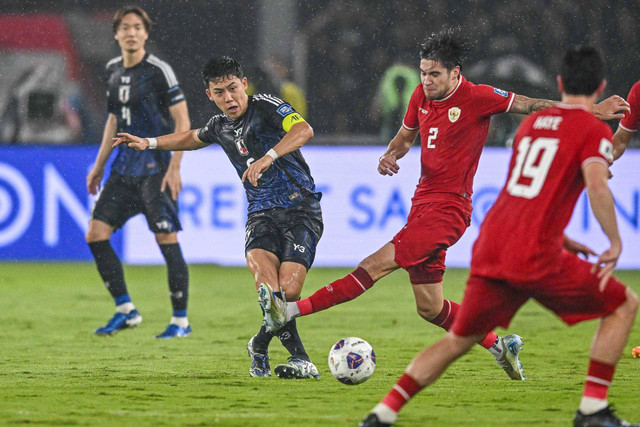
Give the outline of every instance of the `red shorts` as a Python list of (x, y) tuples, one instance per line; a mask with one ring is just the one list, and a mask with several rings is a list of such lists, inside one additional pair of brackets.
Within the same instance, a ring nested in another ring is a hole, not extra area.
[(599, 292), (599, 278), (590, 272), (592, 264), (565, 250), (558, 261), (561, 265), (559, 272), (549, 275), (538, 281), (523, 283), (472, 275), (468, 280), (460, 310), (451, 328), (452, 332), (459, 336), (480, 335), (490, 332), (497, 326), (507, 328), (516, 311), (531, 297), (553, 312), (569, 325), (592, 319), (603, 317), (615, 311), (626, 299), (626, 286), (613, 277), (608, 282), (603, 292)]
[(441, 197), (445, 200), (439, 200), (412, 206), (406, 225), (396, 235), (392, 241), (395, 247), (395, 262), (401, 267), (408, 271), (411, 283), (416, 284), (436, 283), (441, 282), (445, 269), (446, 250), (458, 241), (470, 224), (472, 206), (470, 199), (465, 199), (457, 195)]

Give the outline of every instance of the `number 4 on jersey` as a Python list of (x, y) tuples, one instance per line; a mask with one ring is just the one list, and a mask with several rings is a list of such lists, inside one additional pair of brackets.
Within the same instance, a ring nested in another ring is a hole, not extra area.
[[(541, 137), (536, 139), (532, 142), (529, 136), (522, 138), (518, 146), (518, 152), (515, 164), (506, 189), (513, 196), (531, 199), (538, 196), (545, 181), (552, 162), (558, 149), (559, 139)], [(528, 183), (522, 183), (521, 178), (529, 179)]]

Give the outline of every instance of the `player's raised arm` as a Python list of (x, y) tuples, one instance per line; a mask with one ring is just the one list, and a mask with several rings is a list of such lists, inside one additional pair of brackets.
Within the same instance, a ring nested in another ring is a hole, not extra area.
[[(258, 180), (262, 173), (268, 169), (278, 157), (280, 157), (299, 149), (310, 139), (314, 136), (313, 128), (305, 121), (297, 121), (289, 130), (281, 140), (261, 158), (250, 164), (242, 177), (242, 182), (248, 179), (252, 185), (257, 186)], [(301, 117), (296, 113), (287, 117), (295, 115)]]
[(593, 212), (596, 218), (610, 242), (610, 248), (602, 253), (591, 271), (595, 272), (598, 267), (602, 267), (598, 273), (600, 280), (600, 290), (603, 290), (616, 265), (622, 249), (622, 245), (617, 225), (614, 206), (613, 197), (607, 183), (608, 179), (608, 168), (603, 164), (599, 162), (591, 162), (583, 166), (583, 175), (590, 204)]
[[(593, 107), (591, 111), (599, 120), (606, 120), (619, 119), (624, 117), (624, 112), (630, 112), (629, 104), (622, 98), (614, 94)], [(554, 101), (542, 99), (531, 98), (521, 95), (516, 95), (512, 106), (509, 113), (522, 114), (529, 114), (552, 106), (558, 103), (558, 101)]]
[(408, 152), (415, 140), (418, 133), (418, 129), (410, 130), (402, 126), (396, 135), (389, 144), (386, 151), (379, 159), (378, 172), (382, 175), (387, 175), (391, 176), (399, 172), (400, 167), (397, 163), (397, 160), (403, 157)]
[(187, 130), (189, 131), (179, 132), (162, 136), (155, 138), (143, 138), (126, 133), (118, 133), (116, 138), (114, 138), (113, 148), (121, 144), (126, 144), (130, 147), (142, 152), (147, 149), (156, 149), (168, 151), (186, 151), (195, 150), (208, 146), (200, 140), (197, 134), (197, 130)]

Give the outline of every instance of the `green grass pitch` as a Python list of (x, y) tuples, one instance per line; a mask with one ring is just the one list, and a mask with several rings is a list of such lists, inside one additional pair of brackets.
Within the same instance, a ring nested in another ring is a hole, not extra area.
[[(131, 296), (145, 319), (140, 327), (109, 337), (96, 337), (91, 332), (112, 316), (113, 305), (92, 264), (2, 263), (0, 271), (0, 425), (35, 424), (44, 425), (195, 426), (216, 425), (247, 426), (354, 426), (379, 401), (419, 350), (443, 336), (443, 331), (419, 319), (406, 273), (397, 272), (379, 282), (375, 287), (357, 300), (297, 321), (309, 354), (320, 370), (320, 381), (249, 378), (246, 343), (259, 327), (261, 317), (250, 273), (246, 268), (224, 268), (208, 265), (191, 265), (190, 319), (194, 332), (190, 338), (157, 341), (152, 337), (163, 330), (171, 315), (164, 267), (126, 267), (125, 272)], [(417, 396), (401, 413), (397, 426), (518, 425), (569, 426), (580, 399), (587, 365), (587, 353), (597, 322), (592, 321), (570, 329), (536, 303), (526, 303), (507, 332), (521, 334), (526, 341), (521, 357), (529, 380), (522, 382), (510, 381), (488, 352), (478, 347), (453, 365), (440, 380)], [(326, 364), (330, 345), (344, 336), (359, 336), (372, 343), (379, 361), (373, 378), (360, 386), (346, 386), (333, 379)], [(609, 396), (620, 416), (640, 423), (640, 359), (631, 358), (631, 348), (640, 344), (640, 323), (637, 319), (616, 374)], [(308, 275), (303, 297), (351, 270), (313, 268)], [(445, 297), (460, 301), (467, 271), (450, 269), (445, 276)], [(620, 272), (616, 275), (640, 293), (640, 272)], [(272, 367), (286, 360), (286, 351), (274, 340), (270, 350)]]

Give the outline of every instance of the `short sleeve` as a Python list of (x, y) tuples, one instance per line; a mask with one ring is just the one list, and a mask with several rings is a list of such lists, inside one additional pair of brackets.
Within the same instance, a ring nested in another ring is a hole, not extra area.
[(486, 116), (509, 112), (515, 98), (515, 93), (506, 91), (487, 85), (478, 85), (473, 88), (474, 109), (476, 108), (480, 116)]
[(579, 153), (579, 160), (582, 167), (591, 162), (599, 162), (603, 164), (607, 167), (613, 163), (613, 146), (611, 141), (612, 137), (611, 128), (598, 120), (589, 131), (585, 132), (585, 137), (586, 141), (582, 144), (582, 148)]
[(262, 117), (269, 125), (276, 129), (288, 132), (295, 123), (302, 122), (306, 120), (287, 102), (275, 96), (263, 94), (259, 95), (254, 95), (254, 100), (256, 103)]
[(218, 142), (218, 138), (216, 136), (216, 131), (217, 127), (216, 116), (213, 116), (206, 125), (198, 130), (197, 134), (199, 139), (204, 143), (209, 144), (213, 144)]
[(418, 84), (415, 89), (410, 99), (403, 121), (403, 127), (409, 130), (416, 130), (419, 128), (418, 109), (421, 107), (424, 100), (424, 92), (421, 84)]
[(172, 68), (168, 63), (155, 59), (153, 63), (157, 67), (158, 77), (157, 79), (158, 83), (158, 90), (167, 106), (171, 106), (185, 100), (185, 97)]
[(626, 113), (624, 118), (620, 121), (619, 126), (623, 129), (629, 132), (637, 132), (640, 125), (640, 80), (631, 89), (627, 98), (627, 102), (630, 104), (631, 109), (630, 113)]

